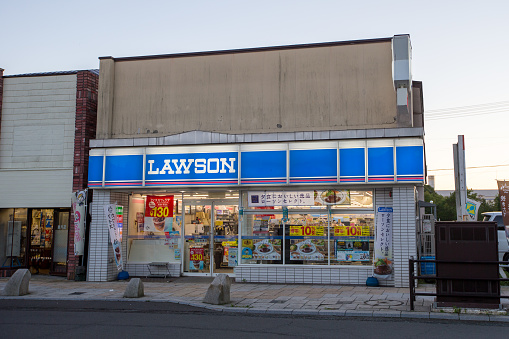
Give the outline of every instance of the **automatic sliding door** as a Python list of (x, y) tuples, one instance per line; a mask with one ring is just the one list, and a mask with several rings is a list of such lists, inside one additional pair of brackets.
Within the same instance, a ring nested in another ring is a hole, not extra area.
[(211, 204), (207, 205), (207, 202), (199, 203), (194, 202), (189, 204), (184, 201), (184, 207), (185, 217), (183, 222), (184, 250), (184, 264), (183, 271), (186, 273), (211, 274), (210, 266), (211, 260), (211, 253), (210, 249), (211, 241), (211, 217), (210, 219)]
[(213, 273), (226, 273), (230, 275), (234, 273), (234, 268), (237, 264), (238, 252), (238, 205), (224, 205), (219, 202), (214, 203), (214, 238), (213, 242), (214, 246), (213, 253), (214, 260)]

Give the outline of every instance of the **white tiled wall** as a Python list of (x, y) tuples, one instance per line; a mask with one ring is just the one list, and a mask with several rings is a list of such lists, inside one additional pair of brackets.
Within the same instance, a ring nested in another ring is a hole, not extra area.
[(106, 226), (106, 219), (104, 213), (104, 205), (109, 204), (110, 202), (110, 191), (106, 190), (94, 190), (93, 195), (93, 201), (91, 204), (91, 213), (90, 234), (89, 247), (88, 251), (89, 255), (88, 259), (87, 276), (87, 281), (107, 281), (109, 260), (113, 260), (113, 256), (109, 254), (111, 245), (109, 239), (108, 229)]
[[(104, 210), (104, 206), (109, 204), (116, 203), (124, 206), (123, 216), (124, 224), (128, 223), (128, 193), (111, 192), (108, 190), (94, 190), (93, 197), (93, 202), (91, 205), (91, 214), (92, 216), (90, 228), (89, 257), (87, 271), (87, 281), (107, 281), (116, 280), (119, 271), (118, 271), (114, 260), (113, 251), (109, 237), (109, 232), (106, 221)], [(127, 241), (122, 241), (122, 257), (125, 262), (127, 251)], [(127, 232), (122, 235), (127, 237)], [(123, 229), (127, 230), (127, 227)]]
[(343, 267), (333, 267), (321, 266), (305, 267), (307, 266), (298, 267), (278, 266), (280, 267), (256, 266), (240, 266), (235, 268), (236, 282), (243, 282), (280, 283), (295, 283), (318, 284), (328, 284), (363, 285), (366, 283), (366, 279), (371, 276), (372, 271), (370, 267), (357, 267), (351, 266), (347, 268)]
[(0, 146), (0, 186), (4, 192), (11, 192), (0, 196), (0, 207), (24, 207), (28, 206), (47, 207), (61, 207), (70, 206), (69, 194), (72, 190), (72, 178), (76, 100), (76, 74), (69, 75), (30, 77), (20, 77), (4, 78), (2, 115)]
[(166, 268), (158, 267), (151, 267), (149, 272), (147, 264), (143, 263), (126, 264), (126, 269), (131, 277), (146, 277), (150, 276), (151, 272), (155, 275), (163, 275), (168, 274), (168, 270), (170, 272), (169, 275), (171, 277), (180, 277), (180, 264), (170, 264), (167, 271)]
[(408, 262), (410, 256), (416, 257), (416, 212), (414, 187), (399, 187), (393, 189), (393, 207), (394, 211), (393, 220), (393, 245), (394, 267), (394, 278), (396, 287), (409, 287)]

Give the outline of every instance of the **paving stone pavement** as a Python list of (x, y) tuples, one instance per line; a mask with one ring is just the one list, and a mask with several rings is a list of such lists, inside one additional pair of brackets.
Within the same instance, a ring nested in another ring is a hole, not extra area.
[[(122, 297), (129, 281), (93, 282), (71, 281), (61, 277), (32, 275), (28, 295), (16, 297), (0, 296), (1, 299), (74, 300), (91, 300), (172, 302), (225, 312), (338, 316), (444, 319), (509, 322), (509, 299), (501, 299), (503, 309), (495, 312), (485, 310), (465, 309), (459, 314), (453, 312), (459, 310), (447, 309), (438, 310), (433, 308), (434, 297), (417, 297), (414, 311), (410, 311), (409, 300), (409, 290), (404, 288), (355, 286), (288, 284), (233, 283), (231, 287), (231, 303), (224, 305), (211, 305), (201, 302), (212, 279), (206, 278), (186, 277), (162, 279), (152, 279), (144, 281), (145, 297), (128, 300)], [(421, 285), (416, 290), (421, 292), (435, 292), (435, 285)], [(0, 291), (6, 284), (9, 278), (0, 278)], [(502, 295), (509, 295), (509, 287), (502, 286)]]

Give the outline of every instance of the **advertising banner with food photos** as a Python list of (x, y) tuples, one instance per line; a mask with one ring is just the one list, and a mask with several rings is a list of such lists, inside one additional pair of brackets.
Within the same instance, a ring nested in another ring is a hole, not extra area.
[(392, 207), (378, 207), (376, 215), (376, 235), (374, 253), (374, 276), (378, 278), (385, 279), (389, 278), (393, 271), (392, 265), (393, 261), (392, 246), (392, 229), (393, 211)]
[(294, 191), (290, 192), (274, 191), (249, 191), (248, 194), (248, 206), (253, 207), (280, 206), (310, 206), (314, 205), (313, 191)]
[(164, 232), (167, 233), (172, 232), (173, 224), (173, 208), (174, 196), (147, 196), (146, 201), (145, 215), (144, 222), (144, 231), (147, 232), (160, 233)]
[(289, 191), (252, 191), (248, 192), (248, 207), (287, 206), (298, 206), (343, 205), (348, 205), (351, 203), (349, 190), (339, 190), (327, 189), (329, 190)]
[(350, 190), (337, 190), (330, 189), (326, 190), (314, 190), (314, 205), (351, 205), (350, 194)]
[(107, 226), (109, 230), (110, 238), (112, 244), (115, 262), (119, 271), (123, 269), (121, 245), (120, 237), (118, 231), (117, 225), (116, 210), (117, 205), (115, 204), (104, 205), (104, 210), (107, 223)]
[(325, 239), (303, 239), (301, 240), (291, 240), (290, 251), (290, 260), (301, 260), (318, 261), (322, 261), (326, 258), (327, 250), (327, 245)]
[(254, 240), (253, 242), (254, 246), (254, 250), (252, 252), (253, 259), (258, 260), (281, 260), (281, 247), (282, 241), (279, 239), (265, 239), (261, 240)]

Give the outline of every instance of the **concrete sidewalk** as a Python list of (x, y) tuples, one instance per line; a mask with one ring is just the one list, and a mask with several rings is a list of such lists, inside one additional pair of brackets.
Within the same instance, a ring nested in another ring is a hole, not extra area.
[[(17, 297), (0, 296), (1, 299), (68, 300), (134, 301), (169, 302), (195, 306), (225, 312), (306, 315), (407, 318), (482, 321), (509, 322), (509, 299), (502, 299), (503, 309), (495, 311), (464, 309), (449, 309), (437, 310), (432, 308), (434, 297), (417, 297), (415, 304), (415, 311), (410, 311), (408, 288), (325, 285), (233, 283), (231, 290), (232, 303), (220, 306), (204, 304), (202, 300), (212, 279), (208, 278), (188, 277), (144, 280), (145, 297), (135, 299), (124, 299), (123, 295), (128, 281), (97, 282), (77, 282), (58, 277), (33, 275), (31, 281), (28, 295)], [(419, 286), (418, 291), (434, 292), (434, 285)], [(0, 278), (0, 290), (3, 290), (8, 278)], [(502, 295), (509, 295), (509, 287), (502, 287)]]

